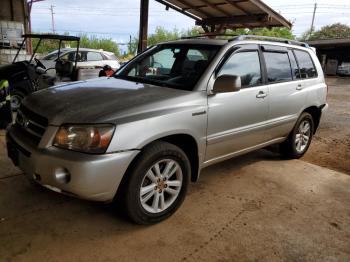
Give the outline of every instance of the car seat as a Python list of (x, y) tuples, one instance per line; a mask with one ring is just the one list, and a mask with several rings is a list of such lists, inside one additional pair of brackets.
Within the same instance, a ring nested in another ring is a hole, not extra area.
[(56, 73), (58, 77), (59, 77), (61, 81), (70, 81), (72, 76), (73, 70), (73, 63), (70, 61), (68, 61), (58, 60), (55, 65)]

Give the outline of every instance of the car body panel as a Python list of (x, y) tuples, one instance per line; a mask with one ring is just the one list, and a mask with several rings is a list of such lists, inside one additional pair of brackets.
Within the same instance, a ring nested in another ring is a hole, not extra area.
[[(293, 48), (303, 50), (310, 54), (318, 72), (317, 78), (270, 84), (264, 83), (260, 86), (240, 89), (238, 92), (213, 94), (214, 73), (227, 54), (235, 47), (247, 45), (273, 45), (291, 48), (289, 44), (260, 41), (197, 40), (182, 40), (168, 43), (199, 44), (212, 44), (222, 47), (206, 69), (191, 92), (162, 86), (158, 86), (126, 80), (105, 77), (58, 86), (37, 92), (24, 100), (23, 105), (36, 113), (48, 119), (48, 126), (37, 148), (31, 146), (29, 142), (16, 134), (16, 127), (11, 127), (8, 133), (20, 146), (34, 153), (32, 159), (20, 157), (20, 167), (32, 176), (37, 173), (43, 176), (43, 184), (76, 194), (80, 197), (104, 201), (112, 199), (128, 167), (143, 148), (154, 141), (171, 136), (184, 135), (191, 137), (197, 143), (198, 153), (199, 173), (201, 168), (244, 153), (273, 144), (283, 142), (293, 128), (300, 114), (309, 107), (313, 107), (327, 109), (326, 102), (327, 89), (321, 67), (314, 52), (311, 49), (292, 45)], [(59, 126), (63, 124), (97, 124), (108, 123), (115, 125), (115, 131), (106, 153), (101, 155), (92, 155), (55, 148), (52, 143)], [(58, 168), (67, 168), (73, 175), (74, 187), (58, 184), (52, 173)], [(87, 190), (96, 182), (93, 172), (104, 181), (94, 189)], [(268, 96), (262, 98), (256, 97), (261, 90)], [(112, 179), (108, 186), (107, 179)], [(81, 180), (75, 177), (81, 175)]]

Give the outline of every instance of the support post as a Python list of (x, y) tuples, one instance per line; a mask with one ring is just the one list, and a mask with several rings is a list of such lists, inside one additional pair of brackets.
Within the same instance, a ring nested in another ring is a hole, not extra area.
[(147, 41), (148, 29), (148, 25), (149, 5), (149, 0), (141, 0), (140, 11), (140, 19), (139, 34), (138, 53), (140, 53), (147, 48)]

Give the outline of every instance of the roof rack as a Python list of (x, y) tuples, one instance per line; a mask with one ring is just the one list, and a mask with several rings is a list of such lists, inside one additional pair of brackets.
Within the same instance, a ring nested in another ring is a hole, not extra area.
[[(195, 36), (189, 36), (181, 37), (181, 39), (191, 39), (202, 38), (219, 37), (236, 37), (240, 35), (234, 34), (217, 33), (202, 33), (204, 34), (200, 34)], [(225, 39), (228, 40), (230, 39)]]
[(308, 47), (310, 46), (306, 43), (288, 39), (275, 37), (266, 36), (248, 35), (238, 35), (240, 36), (236, 36), (229, 40), (229, 41), (233, 41), (252, 40), (263, 40), (267, 41), (278, 42), (292, 45), (296, 45), (309, 48)]

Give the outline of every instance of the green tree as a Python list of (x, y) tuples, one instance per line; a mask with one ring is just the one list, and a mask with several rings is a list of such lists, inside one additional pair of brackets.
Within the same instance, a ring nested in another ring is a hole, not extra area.
[(243, 29), (230, 30), (226, 30), (226, 33), (237, 35), (252, 35), (263, 36), (276, 37), (289, 39), (294, 40), (295, 38), (291, 30), (285, 27), (274, 27), (270, 29), (266, 28)]
[[(150, 34), (148, 37), (148, 46), (156, 44), (160, 42), (175, 40), (184, 37), (196, 36), (204, 33), (204, 30), (200, 27), (196, 26), (189, 29), (180, 31), (178, 29), (168, 30), (162, 27), (157, 27), (154, 33)], [(264, 28), (248, 29), (226, 30), (226, 34), (240, 35), (245, 34), (258, 35), (265, 36), (280, 37), (290, 39), (295, 39), (295, 37), (292, 33), (290, 29), (283, 27), (280, 28), (276, 27), (271, 29)], [(128, 47), (126, 59), (131, 59), (129, 58), (136, 54), (138, 45), (138, 37), (133, 37)], [(231, 36), (226, 37), (230, 38)]]
[[(99, 38), (95, 36), (89, 36), (85, 34), (84, 35), (80, 35), (80, 47), (84, 48), (99, 49), (103, 49), (104, 51), (108, 51), (113, 53), (117, 56), (120, 56), (120, 50), (118, 44), (110, 38)], [(74, 43), (70, 46), (75, 47), (76, 47), (76, 43)]]
[[(89, 36), (85, 34), (84, 35), (80, 35), (80, 47), (87, 48), (98, 49), (102, 49), (106, 51), (113, 52), (116, 56), (120, 56), (120, 50), (118, 44), (115, 42), (110, 38), (99, 38), (95, 36)], [(43, 53), (43, 54), (51, 52), (57, 49), (59, 45), (59, 41), (57, 40), (42, 40), (37, 51), (37, 53)], [(62, 46), (60, 47), (67, 47), (67, 46), (75, 48), (78, 44), (75, 42), (62, 42)], [(39, 40), (40, 39), (32, 39), (32, 44), (34, 49), (35, 48)], [(65, 33), (66, 36), (69, 33)]]
[(310, 34), (310, 31), (305, 32), (302, 37), (303, 38), (307, 40), (327, 39), (342, 38), (346, 38), (350, 37), (350, 26), (343, 24), (339, 23), (335, 23), (335, 24), (328, 25), (321, 28), (321, 29)]

